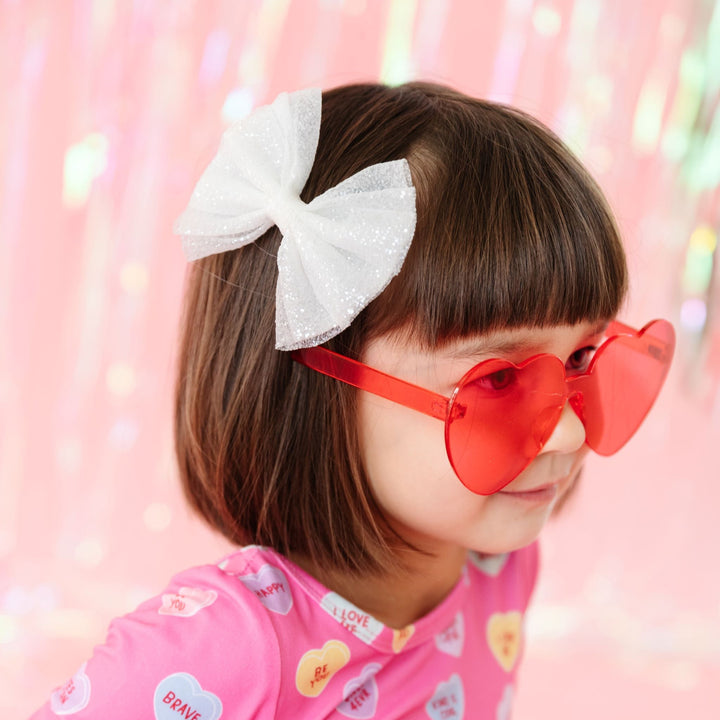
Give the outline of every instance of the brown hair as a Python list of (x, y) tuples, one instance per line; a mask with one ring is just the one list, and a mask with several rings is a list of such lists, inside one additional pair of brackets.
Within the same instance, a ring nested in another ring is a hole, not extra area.
[[(325, 344), (333, 350), (358, 358), (369, 339), (402, 327), (428, 348), (458, 337), (508, 327), (562, 324), (608, 319), (616, 315), (627, 286), (625, 259), (614, 219), (598, 186), (557, 137), (537, 121), (516, 109), (468, 97), (447, 88), (421, 82), (393, 88), (370, 84), (341, 87), (324, 93), (320, 137), (314, 165), (301, 197), (306, 202), (370, 164), (407, 157), (417, 194), (417, 229), (401, 272), (346, 330)], [(202, 516), (234, 542), (268, 545), (285, 554), (305, 555), (324, 568), (354, 572), (385, 568), (400, 540), (392, 535), (372, 495), (363, 467), (356, 428), (355, 390), (293, 362), (289, 354), (274, 350), (276, 259), (281, 233), (274, 227), (252, 245), (195, 262), (188, 279), (176, 396), (176, 450), (185, 493)]]

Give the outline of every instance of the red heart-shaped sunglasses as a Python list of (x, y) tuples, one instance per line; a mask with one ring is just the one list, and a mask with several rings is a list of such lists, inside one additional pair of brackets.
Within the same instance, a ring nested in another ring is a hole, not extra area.
[(567, 401), (584, 425), (587, 445), (600, 455), (611, 455), (620, 449), (634, 434), (650, 410), (662, 387), (674, 353), (675, 337), (672, 325), (665, 320), (653, 320), (638, 331), (617, 321), (611, 322), (606, 333), (607, 339), (596, 351), (586, 372), (566, 377), (564, 363), (556, 356), (549, 354), (536, 355), (518, 364), (502, 359), (490, 359), (480, 362), (464, 375), (449, 398), (394, 377), (322, 347), (314, 347), (293, 351), (293, 359), (325, 375), (444, 421), (446, 452), (456, 475), (466, 487), (477, 494), (488, 495), (498, 491), (512, 481), (538, 454), (551, 435)]

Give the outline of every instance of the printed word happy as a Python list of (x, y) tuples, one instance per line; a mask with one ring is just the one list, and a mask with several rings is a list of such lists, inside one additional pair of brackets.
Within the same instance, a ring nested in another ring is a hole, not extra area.
[(283, 584), (277, 582), (255, 590), (255, 594), (260, 598), (270, 597), (277, 594), (281, 592), (285, 594), (286, 590)]

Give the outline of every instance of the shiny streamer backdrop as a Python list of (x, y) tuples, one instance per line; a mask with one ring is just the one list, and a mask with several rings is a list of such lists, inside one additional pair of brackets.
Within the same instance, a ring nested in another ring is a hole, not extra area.
[(591, 459), (580, 491), (544, 536), (544, 572), (527, 625), (528, 638), (515, 718), (717, 717), (720, 712), (720, 462), (720, 336), (717, 239), (720, 220), (720, 8), (705, 0), (500, 0), (496, 2), (428, 0), (94, 0), (0, 0), (0, 710), (6, 718), (24, 717), (79, 666), (103, 637), (109, 620), (162, 588), (169, 575), (188, 564), (215, 560), (227, 546), (190, 515), (179, 494), (172, 453), (171, 399), (174, 351), (185, 264), (171, 227), (226, 125), (284, 89), (381, 79), (392, 84), (418, 77), (444, 81), (470, 93), (516, 104), (541, 118), (567, 141), (606, 189), (625, 235), (633, 279), (626, 318), (634, 323), (665, 314), (680, 330), (678, 358), (657, 409), (629, 447), (611, 459)]

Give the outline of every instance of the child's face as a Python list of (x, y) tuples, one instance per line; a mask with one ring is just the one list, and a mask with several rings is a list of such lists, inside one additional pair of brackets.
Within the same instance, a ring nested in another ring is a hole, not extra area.
[[(529, 544), (536, 538), (557, 502), (570, 488), (588, 450), (583, 425), (568, 404), (550, 438), (534, 461), (503, 490), (489, 496), (480, 496), (465, 488), (457, 478), (446, 455), (443, 422), (371, 394), (362, 391), (359, 396), (359, 423), (363, 455), (371, 485), (378, 501), (395, 529), (407, 540), (423, 550), (441, 554), (463, 548), (489, 553), (507, 552)], [(449, 397), (459, 379), (475, 364), (491, 357), (501, 357), (516, 363), (539, 353), (551, 353), (566, 363), (566, 373), (585, 370), (591, 354), (577, 351), (597, 347), (602, 339), (602, 328), (588, 322), (575, 325), (515, 329), (464, 338), (438, 350), (428, 351), (394, 333), (370, 342), (361, 360), (372, 367)]]

